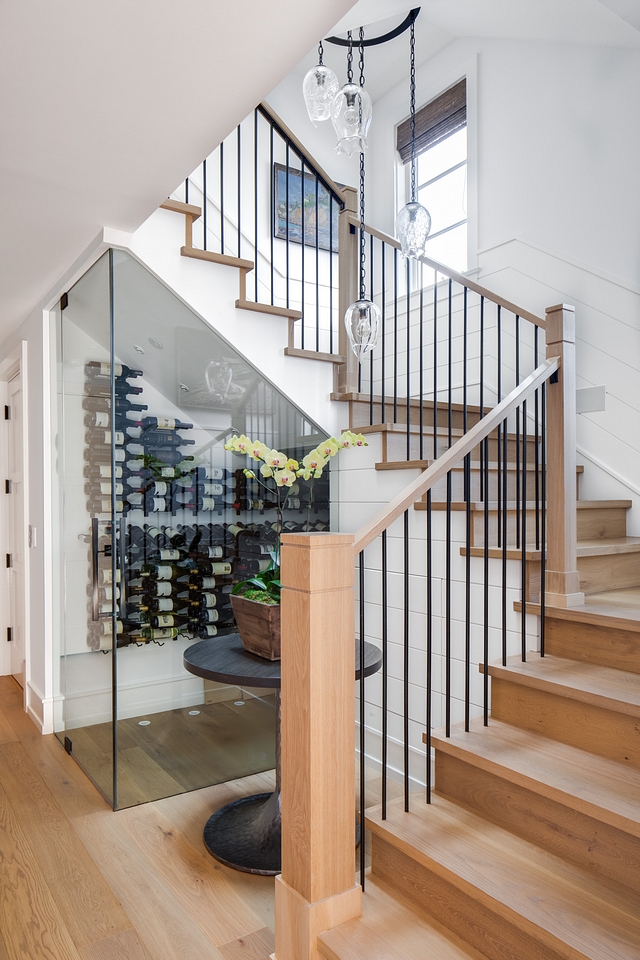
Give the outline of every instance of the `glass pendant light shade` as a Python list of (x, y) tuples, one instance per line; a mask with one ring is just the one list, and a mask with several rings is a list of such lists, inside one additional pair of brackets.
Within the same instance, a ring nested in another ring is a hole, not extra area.
[(416, 201), (410, 201), (399, 212), (396, 221), (396, 234), (401, 245), (402, 256), (406, 258), (418, 258), (425, 255), (426, 243), (431, 227), (431, 215), (425, 207)]
[(352, 349), (359, 362), (363, 360), (367, 353), (371, 352), (377, 344), (379, 338), (381, 313), (377, 305), (370, 300), (363, 298), (352, 304), (346, 311), (344, 320), (347, 333)]
[(328, 67), (322, 64), (318, 64), (308, 71), (303, 82), (303, 95), (309, 116), (314, 126), (318, 123), (329, 119), (331, 115), (331, 109), (333, 101), (340, 88), (339, 80), (334, 72)]
[(351, 83), (346, 83), (340, 90), (333, 101), (331, 111), (331, 117), (338, 140), (336, 147), (336, 153), (344, 153), (350, 156), (355, 152), (362, 152), (366, 147), (366, 139), (372, 116), (372, 102), (364, 87)]

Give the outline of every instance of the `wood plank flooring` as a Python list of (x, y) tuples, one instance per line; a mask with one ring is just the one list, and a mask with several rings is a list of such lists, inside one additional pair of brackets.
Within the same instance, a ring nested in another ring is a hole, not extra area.
[(233, 798), (272, 789), (273, 773), (266, 773), (113, 812), (54, 736), (42, 737), (23, 711), (21, 690), (10, 677), (0, 677), (0, 960), (203, 960), (267, 960), (273, 950), (273, 878), (238, 873), (216, 862), (202, 847), (202, 830), (209, 813)]

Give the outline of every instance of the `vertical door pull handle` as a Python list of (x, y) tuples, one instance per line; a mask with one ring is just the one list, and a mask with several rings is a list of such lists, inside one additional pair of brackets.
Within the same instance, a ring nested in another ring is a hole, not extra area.
[(11, 569), (12, 565), (12, 554), (8, 553), (6, 555), (6, 567)]
[(11, 627), (7, 627), (7, 642), (12, 642), (13, 638), (13, 628)]
[(5, 491), (6, 495), (11, 493), (11, 480), (6, 478), (5, 483)]

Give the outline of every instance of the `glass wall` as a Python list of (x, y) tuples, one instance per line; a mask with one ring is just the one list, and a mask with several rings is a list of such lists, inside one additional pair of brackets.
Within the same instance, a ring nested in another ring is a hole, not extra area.
[[(236, 582), (266, 568), (279, 531), (274, 495), (243, 475), (246, 459), (223, 449), (232, 433), (246, 434), (299, 460), (325, 435), (249, 363), (129, 254), (109, 250), (69, 292), (67, 306), (57, 312), (57, 374), (56, 501), (60, 517), (58, 587), (61, 713), (56, 724), (59, 738), (116, 809), (270, 769), (274, 766), (274, 695), (201, 680), (183, 670), (184, 649), (199, 639), (219, 637), (236, 631), (228, 595)], [(284, 530), (329, 529), (329, 475), (312, 488), (302, 481), (290, 489), (283, 515)]]

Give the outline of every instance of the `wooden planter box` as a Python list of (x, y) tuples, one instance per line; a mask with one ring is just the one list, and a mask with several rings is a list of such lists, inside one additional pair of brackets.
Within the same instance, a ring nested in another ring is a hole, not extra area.
[(247, 651), (269, 660), (277, 660), (281, 659), (280, 636), (280, 605), (265, 604), (239, 596), (231, 596), (231, 602), (243, 646)]

